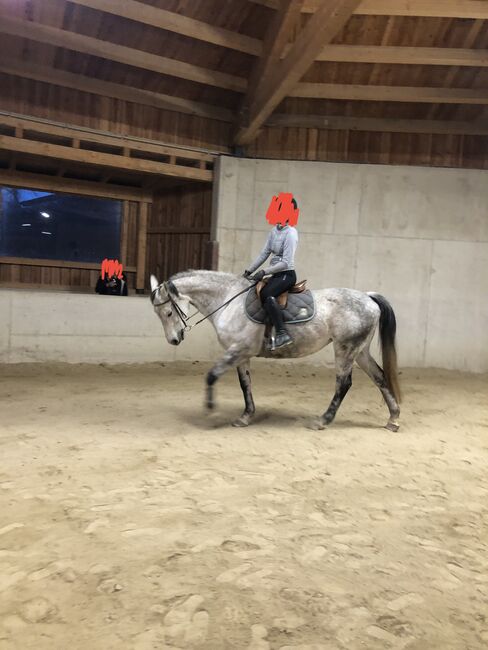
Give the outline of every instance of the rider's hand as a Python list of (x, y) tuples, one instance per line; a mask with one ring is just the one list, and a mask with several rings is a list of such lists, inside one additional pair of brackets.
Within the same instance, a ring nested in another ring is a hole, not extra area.
[(246, 269), (243, 274), (243, 277), (247, 279), (250, 279), (251, 275), (252, 275), (250, 271)]
[(252, 280), (256, 282), (261, 281), (264, 277), (266, 274), (264, 270), (260, 270), (252, 276)]

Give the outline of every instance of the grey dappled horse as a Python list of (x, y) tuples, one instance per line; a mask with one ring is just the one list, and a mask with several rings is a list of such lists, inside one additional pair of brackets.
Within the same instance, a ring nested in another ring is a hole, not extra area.
[[(245, 403), (245, 412), (233, 423), (235, 427), (249, 425), (255, 412), (255, 407), (251, 391), (250, 362), (251, 357), (295, 358), (311, 355), (332, 342), (335, 355), (336, 381), (335, 393), (327, 410), (318, 420), (316, 427), (321, 429), (332, 422), (341, 403), (352, 384), (352, 370), (355, 360), (381, 391), (390, 413), (386, 429), (398, 431), (400, 390), (398, 382), (395, 343), (396, 320), (393, 310), (385, 298), (377, 294), (342, 288), (312, 291), (317, 305), (314, 319), (305, 323), (287, 326), (294, 339), (294, 344), (271, 353), (264, 346), (264, 325), (252, 322), (245, 314), (245, 293), (209, 317), (225, 353), (207, 374), (207, 406), (210, 410), (214, 406), (213, 385), (230, 367), (236, 367)], [(163, 325), (167, 341), (177, 346), (183, 339), (191, 304), (205, 317), (250, 285), (245, 278), (228, 273), (199, 270), (179, 273), (160, 285), (155, 276), (151, 276), (152, 304)], [(384, 369), (380, 368), (368, 351), (378, 323)]]

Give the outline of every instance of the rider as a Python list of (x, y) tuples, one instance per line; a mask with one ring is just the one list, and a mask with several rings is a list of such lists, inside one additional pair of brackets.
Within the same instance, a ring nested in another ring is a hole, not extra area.
[(275, 328), (276, 335), (273, 349), (281, 348), (293, 343), (293, 339), (284, 327), (282, 311), (276, 299), (280, 295), (296, 284), (296, 276), (294, 268), (294, 257), (298, 242), (298, 234), (295, 226), (298, 220), (299, 211), (296, 201), (291, 193), (280, 193), (278, 197), (274, 196), (267, 211), (266, 218), (274, 227), (269, 234), (264, 247), (258, 257), (244, 272), (245, 277), (250, 278), (251, 274), (268, 259), (269, 255), (273, 254), (270, 265), (252, 276), (252, 280), (257, 281), (262, 280), (265, 275), (271, 274), (271, 277), (261, 291), (260, 295), (263, 306), (270, 318)]

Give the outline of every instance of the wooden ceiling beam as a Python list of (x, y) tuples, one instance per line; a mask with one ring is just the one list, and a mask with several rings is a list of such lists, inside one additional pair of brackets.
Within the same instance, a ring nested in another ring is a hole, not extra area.
[[(363, 0), (354, 13), (364, 15), (375, 15), (452, 18), (471, 19), (488, 19), (488, 3), (484, 0)], [(306, 13), (314, 13), (319, 5), (320, 0), (305, 0), (302, 11)], [(250, 0), (251, 2), (275, 9), (279, 8), (279, 0)]]
[[(175, 13), (133, 0), (126, 0), (122, 3), (118, 0), (74, 0), (76, 4), (98, 10), (172, 32), (259, 57), (263, 56), (263, 41), (250, 37)], [(485, 50), (446, 48), (382, 47), (338, 45), (327, 46), (317, 58), (318, 61), (342, 61), (349, 62), (423, 64), (431, 65), (476, 66), (487, 67), (488, 57)], [(464, 14), (460, 17), (488, 18), (488, 8), (479, 1), (465, 3), (461, 9), (459, 3), (419, 2), (383, 2), (379, 0), (362, 0), (361, 6), (353, 13), (366, 13), (385, 15), (395, 15), (397, 11), (404, 15), (415, 15), (412, 11), (420, 11), (429, 16), (441, 13)], [(314, 11), (318, 0), (302, 0), (302, 10)], [(278, 9), (278, 0), (271, 0), (271, 5)], [(290, 45), (285, 51), (289, 51)]]
[(373, 118), (311, 115), (273, 114), (266, 123), (266, 127), (311, 128), (325, 130), (343, 130), (373, 132), (400, 133), (449, 134), (462, 135), (488, 135), (488, 120), (467, 122), (439, 120)]
[(461, 104), (488, 105), (488, 89), (474, 89), (431, 87), (412, 87), (375, 85), (341, 84), (299, 83), (289, 94), (294, 97), (323, 99), (394, 102), (418, 103)]
[(115, 199), (137, 201), (142, 201), (148, 195), (145, 190), (134, 187), (128, 187), (111, 184), (105, 184), (91, 181), (70, 179), (46, 174), (37, 174), (28, 172), (16, 171), (12, 171), (0, 169), (0, 185), (25, 188), (26, 187), (35, 189), (48, 191)]
[(298, 36), (287, 56), (276, 66), (272, 80), (264, 86), (259, 88), (249, 112), (248, 122), (238, 132), (234, 142), (239, 145), (249, 144), (256, 135), (260, 127), (284, 97), (288, 95), (305, 73), (326, 44), (330, 42), (350, 18), (352, 12), (358, 5), (361, 0), (322, 0), (319, 9), (310, 19)]
[(0, 72), (7, 74), (68, 88), (104, 97), (108, 97), (160, 109), (173, 111), (229, 122), (233, 122), (234, 114), (229, 110), (206, 104), (173, 96), (102, 80), (61, 70), (38, 65), (34, 63), (6, 57), (0, 57)]
[(262, 41), (227, 29), (222, 28), (169, 11), (134, 0), (90, 0), (74, 0), (78, 5), (90, 8), (145, 24), (209, 43), (256, 56), (260, 56), (262, 51)]
[(216, 71), (168, 58), (76, 33), (37, 23), (10, 17), (2, 17), (0, 24), (0, 32), (22, 38), (60, 47), (158, 73), (238, 92), (245, 92), (248, 82), (243, 78)]
[[(363, 0), (356, 13), (366, 15), (406, 16), (421, 17), (437, 17), (471, 19), (488, 19), (488, 8), (486, 0)], [(309, 6), (312, 11), (316, 0), (309, 0)]]
[(249, 77), (248, 89), (242, 103), (241, 114), (246, 116), (259, 93), (270, 85), (273, 76), (276, 72), (275, 68), (279, 64), (283, 52), (299, 19), (303, 0), (284, 0), (279, 10), (275, 12), (268, 26), (263, 45), (263, 51), (261, 57), (257, 60)]
[(488, 51), (483, 49), (440, 48), (426, 47), (380, 46), (330, 45), (325, 47), (317, 57), (316, 61), (340, 62), (369, 63), (444, 66), (459, 66), (488, 67)]

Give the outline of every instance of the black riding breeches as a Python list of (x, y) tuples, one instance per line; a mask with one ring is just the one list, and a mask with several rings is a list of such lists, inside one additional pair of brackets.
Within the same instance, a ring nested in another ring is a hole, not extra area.
[(276, 298), (296, 284), (296, 275), (294, 270), (288, 270), (290, 271), (279, 272), (271, 277), (261, 291), (260, 295), (262, 304), (264, 305), (268, 297), (274, 297)]

